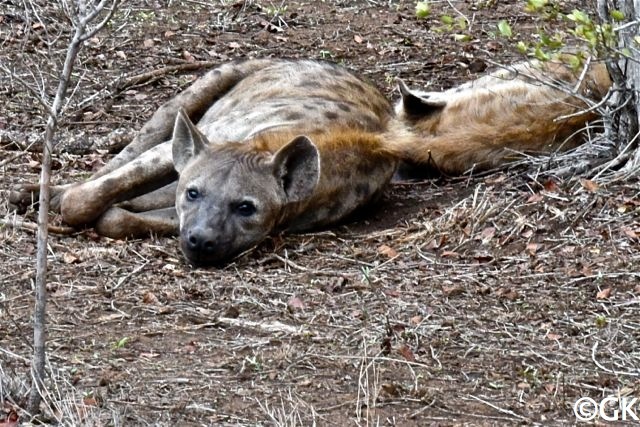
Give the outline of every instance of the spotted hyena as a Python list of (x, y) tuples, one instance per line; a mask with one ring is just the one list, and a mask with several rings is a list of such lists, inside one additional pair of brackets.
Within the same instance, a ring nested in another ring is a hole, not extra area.
[(99, 234), (116, 238), (144, 235), (150, 233), (179, 234), (182, 252), (193, 264), (212, 264), (224, 261), (257, 244), (272, 232), (301, 231), (339, 221), (380, 194), (396, 170), (397, 158), (385, 150), (385, 133), (394, 117), (393, 107), (376, 88), (339, 66), (321, 62), (260, 59), (226, 64), (210, 71), (179, 95), (162, 106), (142, 129), (131, 144), (87, 182), (58, 188), (56, 198), (63, 220), (74, 227), (93, 223)]
[[(401, 160), (451, 174), (495, 166), (510, 160), (515, 153), (548, 151), (571, 140), (575, 132), (593, 117), (591, 113), (576, 114), (587, 107), (586, 97), (600, 98), (611, 83), (602, 64), (587, 71), (576, 88), (576, 75), (560, 65), (521, 64), (444, 92), (414, 91), (400, 81), (401, 99), (395, 109), (375, 87), (338, 66), (322, 62), (264, 59), (225, 64), (207, 73), (186, 90), (162, 106), (125, 149), (87, 182), (58, 187), (54, 198), (65, 222), (76, 227), (93, 224), (100, 234), (116, 238), (145, 235), (150, 232), (179, 235), (182, 252), (193, 265), (221, 263), (261, 242), (269, 234), (284, 231), (302, 231), (335, 223), (378, 196), (388, 184)], [(14, 194), (17, 201), (32, 187), (25, 186)], [(568, 81), (576, 91), (567, 94), (564, 89)], [(539, 82), (542, 78), (554, 81), (551, 86)]]

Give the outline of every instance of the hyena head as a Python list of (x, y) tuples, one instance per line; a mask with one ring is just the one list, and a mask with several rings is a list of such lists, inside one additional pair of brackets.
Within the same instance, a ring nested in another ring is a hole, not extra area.
[(320, 174), (320, 159), (317, 147), (305, 136), (296, 137), (273, 153), (252, 149), (249, 142), (217, 145), (209, 144), (206, 138), (181, 110), (177, 117), (172, 140), (173, 163), (179, 175), (176, 199), (176, 207), (179, 220), (181, 249), (188, 260), (197, 265), (209, 265), (220, 264), (263, 240), (275, 227), (285, 225), (279, 223), (283, 209), (290, 204), (303, 202), (311, 197), (318, 183)]

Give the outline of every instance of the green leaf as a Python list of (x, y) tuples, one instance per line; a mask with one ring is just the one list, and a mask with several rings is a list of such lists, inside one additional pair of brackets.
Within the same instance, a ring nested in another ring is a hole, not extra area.
[(545, 62), (549, 60), (550, 59), (549, 55), (545, 52), (539, 47), (536, 47), (534, 51), (534, 56), (539, 60)]
[(612, 10), (610, 13), (611, 18), (615, 21), (619, 21), (617, 22), (624, 21), (625, 17), (624, 13), (618, 10)]
[(447, 15), (443, 15), (440, 19), (443, 24), (448, 25), (453, 25), (454, 21), (452, 17)]
[(587, 25), (591, 25), (592, 23), (590, 18), (586, 12), (580, 10), (574, 9), (570, 14), (566, 15), (567, 18), (572, 21), (583, 24)]
[(542, 9), (548, 4), (548, 0), (528, 0), (527, 2), (526, 11), (529, 12), (536, 12)]
[(471, 40), (471, 36), (467, 34), (454, 34), (453, 37), (455, 41), (460, 42), (468, 42)]
[(633, 54), (629, 48), (622, 48), (621, 51), (622, 55), (627, 58), (632, 58), (633, 56)]
[(634, 42), (638, 45), (640, 45), (640, 36), (635, 36), (633, 40), (634, 40)]
[(430, 6), (428, 1), (420, 1), (416, 3), (416, 17), (419, 19), (423, 19), (429, 16), (430, 14)]
[(528, 46), (525, 42), (521, 41), (519, 41), (516, 46), (517, 50), (522, 54), (526, 54), (528, 50)]
[(511, 28), (506, 20), (500, 20), (498, 24), (498, 29), (503, 37), (510, 38), (512, 37), (512, 32)]

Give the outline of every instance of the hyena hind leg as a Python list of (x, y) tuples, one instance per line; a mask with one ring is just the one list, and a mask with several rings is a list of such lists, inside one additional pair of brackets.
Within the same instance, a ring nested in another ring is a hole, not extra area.
[(118, 207), (111, 207), (96, 221), (95, 228), (98, 234), (115, 239), (146, 237), (151, 233), (159, 235), (178, 235), (179, 225), (176, 209), (173, 207), (158, 209), (145, 212), (131, 212)]

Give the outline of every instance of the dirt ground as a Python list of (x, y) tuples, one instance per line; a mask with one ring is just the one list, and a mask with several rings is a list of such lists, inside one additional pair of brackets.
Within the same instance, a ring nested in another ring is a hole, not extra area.
[[(574, 424), (573, 402), (584, 396), (599, 400), (608, 395), (640, 397), (640, 250), (640, 199), (637, 181), (601, 184), (579, 179), (553, 179), (541, 162), (479, 177), (395, 183), (380, 202), (353, 222), (314, 233), (270, 238), (257, 249), (222, 269), (193, 269), (184, 263), (175, 238), (120, 241), (100, 237), (88, 228), (70, 236), (51, 236), (49, 254), (48, 349), (51, 386), (45, 400), (47, 421), (67, 425), (338, 425)], [(518, 59), (507, 40), (495, 36), (497, 21), (506, 19), (523, 34), (545, 24), (525, 14), (519, 1), (432, 3), (432, 17), (417, 21), (414, 1), (387, 0), (256, 1), (135, 0), (126, 3), (107, 29), (89, 40), (80, 55), (73, 98), (60, 125), (55, 165), (55, 182), (77, 181), (103, 165), (164, 101), (181, 90), (211, 65), (243, 57), (288, 57), (323, 59), (343, 63), (394, 97), (394, 78), (401, 77), (414, 86), (445, 88), (476, 77), (492, 62), (511, 63)], [(0, 219), (25, 221), (25, 227), (0, 226), (0, 425), (25, 407), (31, 338), (35, 255), (34, 210), (20, 216), (8, 210), (7, 190), (19, 182), (37, 182), (44, 122), (36, 94), (0, 73)], [(70, 27), (53, 2), (34, 2), (39, 20), (27, 21), (19, 1), (0, 2), (0, 59), (30, 83), (35, 75), (45, 94), (51, 95)], [(470, 42), (455, 43), (437, 19), (442, 12), (470, 20)], [(582, 2), (560, 2), (562, 9), (591, 6)]]

